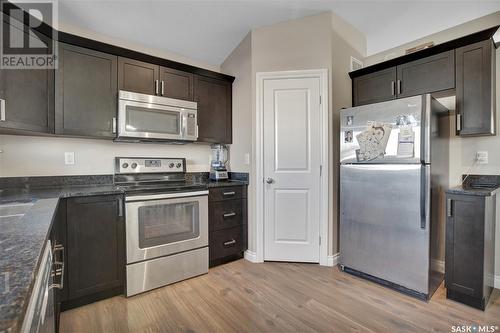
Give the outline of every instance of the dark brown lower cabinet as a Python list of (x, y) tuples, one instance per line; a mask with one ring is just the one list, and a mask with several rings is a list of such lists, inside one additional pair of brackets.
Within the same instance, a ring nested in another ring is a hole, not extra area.
[(211, 267), (242, 257), (244, 252), (247, 248), (247, 186), (237, 186), (214, 188), (210, 189), (209, 198), (209, 263)]
[(96, 196), (73, 198), (67, 199), (66, 206), (66, 224), (67, 282), (65, 288), (65, 299), (61, 306), (63, 310), (93, 302), (97, 300), (123, 293), (125, 285), (125, 229), (123, 209), (123, 197), (119, 195), (108, 195), (106, 196)]
[(486, 196), (447, 194), (446, 252), (445, 261), (446, 268), (445, 275), (445, 283), (447, 291), (447, 298), (484, 310), (487, 304), (494, 285), (495, 227), (496, 203), (496, 195)]

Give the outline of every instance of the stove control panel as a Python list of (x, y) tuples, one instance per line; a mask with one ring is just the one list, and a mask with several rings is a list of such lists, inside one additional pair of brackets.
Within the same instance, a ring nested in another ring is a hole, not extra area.
[(186, 160), (183, 158), (151, 158), (119, 157), (115, 157), (115, 174), (138, 173), (173, 173), (186, 172)]

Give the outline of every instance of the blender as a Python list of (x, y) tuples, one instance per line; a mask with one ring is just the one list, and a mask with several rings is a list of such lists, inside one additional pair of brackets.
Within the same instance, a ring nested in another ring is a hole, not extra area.
[(212, 144), (211, 146), (212, 154), (211, 167), (209, 176), (211, 180), (228, 180), (228, 172), (226, 166), (228, 159), (228, 152), (229, 154), (228, 146), (223, 144)]

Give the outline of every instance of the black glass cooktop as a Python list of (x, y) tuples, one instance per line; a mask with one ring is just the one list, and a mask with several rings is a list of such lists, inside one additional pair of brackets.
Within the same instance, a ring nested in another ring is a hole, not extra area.
[(198, 183), (187, 181), (177, 181), (173, 182), (169, 181), (159, 181), (157, 182), (135, 182), (116, 184), (121, 188), (127, 193), (157, 193), (161, 192), (166, 193), (170, 192), (193, 191), (204, 190), (208, 187), (203, 183)]

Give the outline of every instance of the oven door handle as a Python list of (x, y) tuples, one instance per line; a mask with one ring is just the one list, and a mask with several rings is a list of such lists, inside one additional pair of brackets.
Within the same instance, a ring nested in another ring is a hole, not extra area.
[(153, 200), (168, 199), (172, 199), (184, 197), (191, 197), (208, 195), (208, 190), (204, 190), (200, 191), (191, 192), (177, 193), (166, 193), (158, 194), (140, 195), (136, 195), (126, 196), (125, 200), (126, 202), (145, 201)]

